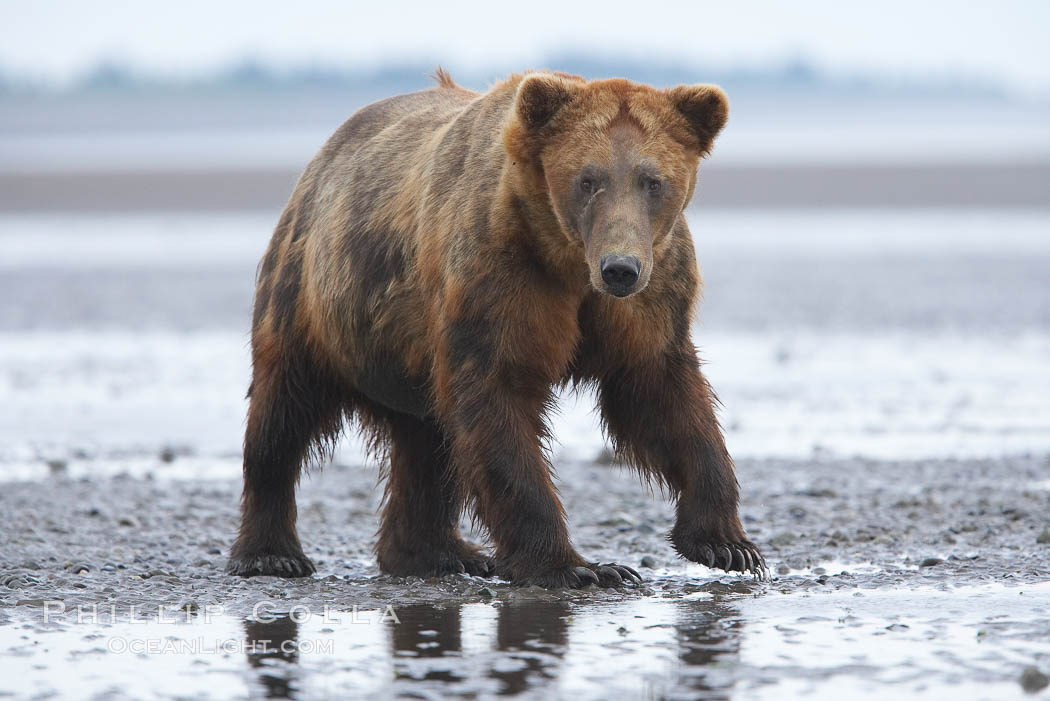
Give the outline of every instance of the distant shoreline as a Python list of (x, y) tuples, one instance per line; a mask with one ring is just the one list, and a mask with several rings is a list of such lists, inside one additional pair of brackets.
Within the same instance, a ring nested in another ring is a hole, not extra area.
[[(711, 165), (704, 169), (693, 205), (706, 208), (748, 209), (781, 208), (1050, 208), (1050, 162), (1018, 163), (960, 163), (900, 165)], [(154, 171), (0, 174), (0, 212), (5, 213), (280, 210), (289, 196), (300, 173), (289, 169), (158, 170)]]

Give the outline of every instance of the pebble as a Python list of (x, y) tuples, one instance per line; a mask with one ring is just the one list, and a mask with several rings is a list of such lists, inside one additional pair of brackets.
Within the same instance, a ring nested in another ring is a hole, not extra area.
[(797, 492), (801, 496), (816, 498), (835, 498), (839, 496), (834, 490), (826, 488), (816, 489), (815, 488)]
[(787, 575), (791, 573), (791, 569), (788, 565), (784, 564), (777, 565), (776, 571), (778, 575)]
[(26, 583), (21, 575), (13, 574), (15, 575), (8, 575), (0, 576), (0, 584), (11, 589), (19, 589), (24, 587)]
[(487, 586), (480, 589), (478, 593), (480, 595), (487, 598), (492, 598), (496, 596), (495, 590)]
[(598, 525), (602, 526), (625, 527), (632, 527), (636, 525), (636, 521), (627, 514), (621, 512), (608, 519), (599, 522)]
[(640, 562), (640, 566), (645, 568), (654, 569), (657, 565), (656, 559), (650, 555), (646, 555), (641, 558)]
[(793, 533), (787, 532), (783, 532), (774, 536), (768, 541), (771, 546), (778, 548), (789, 545), (795, 542), (796, 537)]
[(1028, 666), (1023, 671), (1020, 680), (1020, 684), (1025, 692), (1031, 694), (1037, 693), (1043, 689), (1050, 685), (1050, 678), (1034, 666)]
[(45, 462), (51, 474), (60, 474), (66, 472), (69, 463), (63, 459), (52, 459)]
[(945, 562), (942, 558), (932, 557), (927, 557), (920, 562), (920, 568), (925, 568), (937, 566), (942, 564)]

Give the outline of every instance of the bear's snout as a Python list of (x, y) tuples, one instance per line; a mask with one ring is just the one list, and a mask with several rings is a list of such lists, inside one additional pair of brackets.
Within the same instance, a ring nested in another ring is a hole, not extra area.
[(641, 270), (641, 263), (638, 258), (632, 256), (612, 255), (607, 255), (601, 258), (601, 276), (609, 292), (618, 297), (625, 297), (633, 292), (640, 276)]

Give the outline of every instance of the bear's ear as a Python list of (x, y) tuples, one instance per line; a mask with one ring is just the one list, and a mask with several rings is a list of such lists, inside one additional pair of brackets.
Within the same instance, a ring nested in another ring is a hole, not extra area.
[(669, 90), (669, 97), (674, 107), (686, 120), (699, 142), (700, 151), (705, 152), (709, 150), (715, 138), (726, 124), (728, 118), (729, 104), (726, 95), (718, 86), (706, 84), (679, 86)]
[(546, 125), (558, 111), (574, 98), (578, 90), (578, 85), (562, 76), (543, 73), (527, 74), (518, 87), (515, 99), (515, 112), (522, 125), (529, 131), (535, 131)]

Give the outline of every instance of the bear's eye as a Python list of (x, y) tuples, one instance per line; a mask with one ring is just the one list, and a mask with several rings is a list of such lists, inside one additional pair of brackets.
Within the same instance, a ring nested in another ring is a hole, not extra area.
[(582, 178), (579, 185), (581, 190), (586, 193), (592, 193), (594, 190), (594, 181), (589, 178)]
[(661, 191), (662, 184), (659, 180), (655, 179), (648, 179), (646, 187), (647, 187), (647, 191), (651, 194), (655, 194)]

